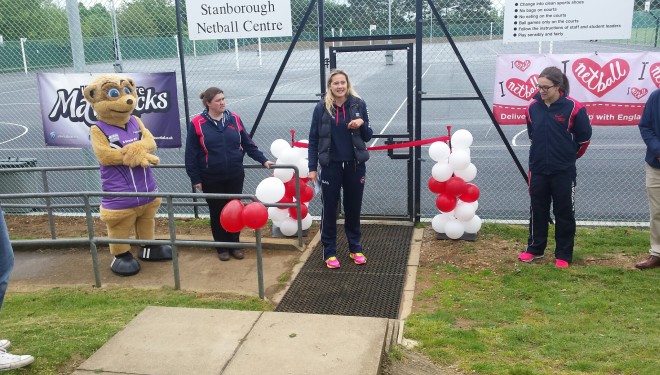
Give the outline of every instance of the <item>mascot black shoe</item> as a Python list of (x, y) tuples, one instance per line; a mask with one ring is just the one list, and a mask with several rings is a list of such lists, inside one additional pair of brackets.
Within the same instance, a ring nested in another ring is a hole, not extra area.
[(123, 276), (131, 276), (137, 274), (140, 270), (140, 266), (138, 262), (132, 255), (130, 252), (127, 252), (122, 254), (115, 256), (111, 264), (111, 270), (116, 274)]
[(172, 249), (170, 245), (156, 245), (154, 246), (142, 246), (138, 253), (138, 259), (146, 261), (165, 261), (172, 260)]

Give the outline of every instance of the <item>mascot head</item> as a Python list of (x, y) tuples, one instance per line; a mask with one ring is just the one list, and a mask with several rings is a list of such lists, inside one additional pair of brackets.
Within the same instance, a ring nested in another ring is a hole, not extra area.
[(84, 90), (84, 97), (92, 107), (96, 113), (96, 117), (103, 122), (120, 127), (124, 127), (128, 122), (137, 102), (136, 86), (133, 79), (116, 75), (102, 75), (95, 78)]

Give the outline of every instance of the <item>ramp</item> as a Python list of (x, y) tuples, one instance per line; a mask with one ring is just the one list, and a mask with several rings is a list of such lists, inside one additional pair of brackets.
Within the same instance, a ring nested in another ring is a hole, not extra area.
[(407, 225), (362, 224), (362, 242), (367, 260), (367, 264), (359, 266), (354, 264), (348, 256), (348, 246), (342, 224), (338, 226), (338, 257), (341, 263), (341, 269), (328, 269), (322, 259), (322, 244), (317, 245), (277, 307), (276, 312), (288, 312), (390, 318), (397, 320), (405, 278), (411, 240), (414, 227)]

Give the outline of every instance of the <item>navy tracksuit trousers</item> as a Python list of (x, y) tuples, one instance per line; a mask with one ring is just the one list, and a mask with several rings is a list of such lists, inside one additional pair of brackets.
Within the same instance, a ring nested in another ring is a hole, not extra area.
[(550, 206), (552, 202), (555, 219), (555, 257), (571, 263), (573, 254), (574, 240), (576, 228), (575, 217), (575, 202), (576, 168), (548, 175), (529, 173), (530, 215), (528, 247), (526, 251), (535, 255), (543, 255), (546, 248), (550, 215)]
[[(240, 232), (232, 233), (225, 230), (222, 226), (220, 220), (220, 215), (223, 209), (230, 199), (206, 199), (209, 208), (210, 220), (212, 234), (215, 242), (240, 242)], [(203, 193), (232, 194), (242, 194), (245, 174), (230, 180), (202, 180)], [(216, 247), (217, 253), (228, 252), (231, 248), (223, 247)]]
[(320, 226), (324, 260), (336, 255), (337, 249), (337, 209), (341, 191), (343, 187), (343, 204), (345, 216), (345, 222), (344, 227), (350, 252), (354, 253), (363, 252), (360, 243), (361, 234), (360, 225), (360, 215), (364, 188), (366, 169), (365, 163), (352, 162), (331, 162), (326, 166), (322, 166), (319, 172), (319, 182), (321, 183), (322, 201), (321, 225)]

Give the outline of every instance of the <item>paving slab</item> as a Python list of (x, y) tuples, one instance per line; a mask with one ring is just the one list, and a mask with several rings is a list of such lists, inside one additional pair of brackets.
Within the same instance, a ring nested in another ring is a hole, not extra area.
[(148, 307), (79, 367), (74, 374), (107, 374), (166, 375), (192, 374), (201, 375), (221, 374), (226, 375), (264, 374), (273, 375), (374, 375), (378, 374), (380, 363), (388, 333), (388, 319), (378, 318), (269, 312), (259, 312), (188, 308)]

